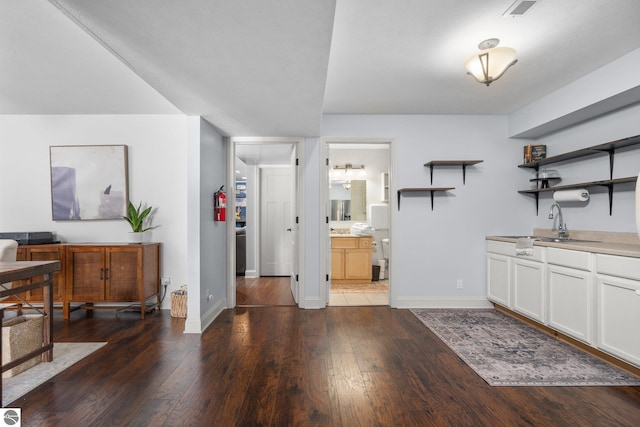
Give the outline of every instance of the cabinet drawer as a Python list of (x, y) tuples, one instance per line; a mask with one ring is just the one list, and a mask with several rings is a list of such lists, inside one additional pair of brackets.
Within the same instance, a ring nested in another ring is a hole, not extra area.
[(331, 248), (358, 248), (358, 237), (333, 237), (331, 240)]
[(487, 243), (487, 252), (499, 254), (509, 256), (515, 256), (515, 244), (511, 243), (501, 242), (499, 241), (487, 240), (486, 245)]
[(621, 256), (615, 256), (603, 254), (596, 254), (596, 267), (598, 273), (627, 278), (635, 280), (640, 280), (640, 258), (627, 257)]
[(547, 250), (547, 263), (583, 270), (590, 271), (591, 269), (591, 253), (578, 251), (567, 250), (549, 247)]
[(545, 247), (539, 246), (533, 246), (533, 255), (527, 255), (517, 256), (515, 250), (516, 244), (504, 242), (488, 240), (487, 243), (487, 251), (491, 253), (495, 253), (508, 256), (515, 257), (527, 260), (541, 262), (545, 262)]
[(358, 247), (361, 248), (371, 248), (372, 246), (372, 238), (359, 238), (359, 243)]

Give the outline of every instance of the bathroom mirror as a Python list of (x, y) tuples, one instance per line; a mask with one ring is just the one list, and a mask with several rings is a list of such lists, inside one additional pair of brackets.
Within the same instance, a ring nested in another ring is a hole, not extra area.
[(341, 180), (332, 180), (330, 189), (331, 209), (331, 221), (366, 221), (366, 180), (353, 180), (349, 181)]

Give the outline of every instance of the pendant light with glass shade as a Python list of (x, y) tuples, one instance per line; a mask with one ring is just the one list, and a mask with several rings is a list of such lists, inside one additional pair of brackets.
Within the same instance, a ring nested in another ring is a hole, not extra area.
[(474, 54), (465, 61), (464, 65), (468, 74), (472, 75), (478, 82), (488, 86), (494, 81), (498, 79), (504, 74), (506, 70), (517, 62), (515, 49), (508, 47), (497, 47), (500, 39), (492, 38), (483, 41), (478, 46), (481, 52)]

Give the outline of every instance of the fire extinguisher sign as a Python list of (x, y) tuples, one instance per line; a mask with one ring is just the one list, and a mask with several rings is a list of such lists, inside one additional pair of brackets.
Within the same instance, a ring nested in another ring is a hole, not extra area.
[(224, 184), (218, 191), (214, 193), (214, 221), (226, 221), (226, 195), (224, 191)]

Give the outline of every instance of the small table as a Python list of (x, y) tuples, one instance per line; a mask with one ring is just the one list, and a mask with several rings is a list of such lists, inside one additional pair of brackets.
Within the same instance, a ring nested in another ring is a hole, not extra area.
[[(16, 366), (40, 354), (44, 354), (44, 361), (49, 362), (53, 360), (53, 307), (52, 276), (53, 272), (60, 270), (60, 261), (18, 261), (14, 262), (0, 262), (0, 297), (12, 295), (39, 288), (43, 288), (43, 310), (46, 322), (43, 331), (43, 346), (36, 350), (5, 365), (2, 364), (1, 356), (2, 352), (1, 339), (0, 335), (0, 364), (3, 372)], [(32, 278), (37, 276), (43, 276), (43, 280), (26, 283), (20, 281)], [(2, 284), (10, 282), (14, 282), (11, 289), (6, 289)], [(4, 310), (0, 309), (0, 323), (4, 315)], [(2, 384), (0, 380), (0, 398), (2, 395)]]

